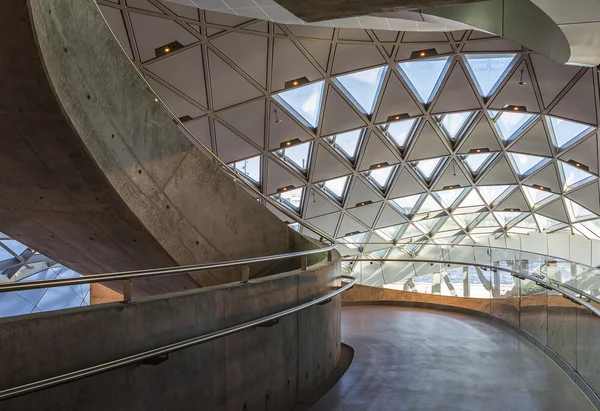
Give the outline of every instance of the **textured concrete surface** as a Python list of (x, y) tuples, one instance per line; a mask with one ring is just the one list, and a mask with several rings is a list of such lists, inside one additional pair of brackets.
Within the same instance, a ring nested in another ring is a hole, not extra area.
[[(222, 172), (181, 132), (163, 107), (154, 101), (154, 97), (112, 35), (93, 0), (8, 0), (0, 2), (0, 33), (11, 40), (1, 52), (9, 58), (0, 59), (0, 120), (2, 149), (0, 154), (0, 230), (83, 274), (219, 261), (280, 253), (315, 247), (256, 201)], [(133, 291), (164, 292), (222, 283), (240, 278), (239, 270), (215, 272), (172, 277), (165, 281), (139, 282)], [(283, 265), (277, 263), (254, 268), (253, 274), (261, 275)]]
[(274, 0), (301, 19), (307, 22), (313, 22), (327, 20), (333, 20), (348, 17), (364, 16), (373, 13), (417, 9), (468, 3), (479, 2), (484, 0), (373, 0), (369, 1), (363, 0)]
[[(252, 329), (211, 342), (170, 354), (167, 361), (159, 365), (134, 365), (68, 384), (0, 403), (1, 411), (26, 410), (97, 411), (116, 410), (140, 411), (171, 410), (288, 410), (300, 396), (318, 386), (333, 369), (340, 356), (340, 296), (330, 303), (313, 307), (280, 320), (277, 325)], [(151, 297), (127, 305), (113, 303), (12, 318), (0, 321), (0, 390), (104, 362), (234, 325), (280, 311), (328, 293), (339, 285), (340, 262), (329, 263), (323, 262), (302, 273), (292, 272), (251, 281), (247, 284), (230, 284), (172, 294), (168, 297)]]
[(574, 409), (590, 411), (595, 409), (583, 394), (562, 371), (541, 352), (506, 328), (474, 317), (459, 314), (395, 307), (344, 307), (342, 313), (342, 339), (355, 349), (354, 361), (340, 381), (311, 411), (359, 410), (464, 411), (494, 411), (517, 410), (561, 411)]

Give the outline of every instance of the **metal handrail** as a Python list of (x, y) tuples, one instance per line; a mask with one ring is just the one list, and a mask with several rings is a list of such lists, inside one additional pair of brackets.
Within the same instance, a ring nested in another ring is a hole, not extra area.
[(340, 278), (351, 281), (336, 290), (326, 295), (289, 309), (254, 320), (207, 334), (195, 337), (112, 361), (87, 368), (79, 370), (23, 385), (0, 391), (0, 401), (5, 400), (88, 377), (141, 362), (145, 360), (177, 351), (234, 334), (281, 318), (298, 312), (310, 307), (327, 302), (332, 298), (351, 288), (357, 281), (357, 277), (342, 275)]
[(250, 258), (246, 259), (221, 262), (162, 268), (120, 272), (87, 275), (82, 277), (24, 282), (0, 284), (0, 292), (21, 291), (36, 289), (83, 284), (87, 284), (120, 280), (127, 281), (134, 279), (160, 277), (196, 271), (200, 271), (238, 266), (244, 266), (254, 263), (274, 261), (323, 253), (331, 253), (339, 244), (333, 244), (327, 247), (304, 251), (275, 255)]
[(415, 261), (424, 263), (458, 265), (463, 266), (471, 266), (482, 267), (488, 269), (491, 271), (503, 271), (508, 273), (517, 278), (526, 279), (533, 281), (544, 288), (558, 292), (568, 299), (575, 303), (583, 306), (590, 310), (593, 314), (600, 318), (600, 310), (591, 304), (582, 297), (578, 290), (573, 294), (569, 293), (558, 286), (542, 279), (538, 277), (520, 273), (520, 272), (497, 266), (470, 262), (464, 262), (443, 260), (427, 259), (418, 260), (410, 259), (363, 259), (354, 259), (342, 258), (341, 261), (383, 262), (401, 262), (414, 263)]

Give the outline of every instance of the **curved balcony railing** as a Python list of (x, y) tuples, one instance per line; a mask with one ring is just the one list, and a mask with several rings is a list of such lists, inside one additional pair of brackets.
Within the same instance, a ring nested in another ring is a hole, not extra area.
[[(361, 274), (359, 282), (368, 285), (386, 285), (400, 282), (404, 284), (411, 278), (418, 278), (438, 272), (447, 280), (448, 291), (451, 295), (453, 290), (463, 288), (463, 296), (469, 296), (469, 290), (465, 288), (464, 276), (470, 274), (469, 284), (475, 284), (485, 292), (490, 292), (492, 296), (496, 296), (513, 286), (505, 275), (496, 280), (479, 272), (474, 267), (459, 275), (457, 265), (471, 266), (478, 265), (507, 269), (520, 275), (534, 277), (567, 292), (576, 294), (587, 300), (600, 304), (600, 269), (562, 258), (515, 249), (481, 245), (418, 243), (397, 244), (385, 258), (390, 259), (405, 259), (417, 265), (411, 266), (400, 264), (396, 267), (389, 259), (386, 267), (372, 267), (373, 257), (378, 258), (377, 253), (360, 253), (355, 256), (345, 256), (345, 267), (351, 273), (357, 272)], [(367, 244), (349, 244), (359, 251)], [(440, 262), (441, 267), (427, 265), (431, 260)], [(357, 260), (365, 256), (371, 257), (368, 262)], [(368, 247), (377, 248), (377, 244), (369, 243)], [(445, 267), (449, 263), (452, 267)]]

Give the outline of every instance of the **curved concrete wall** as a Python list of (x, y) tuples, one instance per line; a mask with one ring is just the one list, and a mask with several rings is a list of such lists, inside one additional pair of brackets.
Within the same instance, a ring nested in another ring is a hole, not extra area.
[[(218, 261), (279, 253), (310, 248), (314, 245), (289, 228), (217, 168), (180, 130), (149, 90), (110, 32), (93, 0), (8, 0), (0, 2), (0, 34), (11, 39), (1, 53), (8, 58), (0, 59), (0, 123), (2, 127), (0, 161), (0, 230), (81, 273), (94, 273)], [(136, 283), (136, 291), (152, 292), (176, 290), (231, 281), (240, 274), (231, 270), (221, 273), (171, 277), (168, 281)]]
[[(0, 403), (2, 411), (46, 409), (70, 411), (147, 410), (286, 410), (315, 389), (330, 373), (338, 362), (341, 350), (341, 300), (339, 295), (326, 305), (315, 306), (281, 319), (279, 323), (270, 327), (250, 329), (224, 338), (169, 354), (168, 360), (158, 365), (135, 365)], [(247, 284), (231, 284), (177, 293), (159, 298), (151, 297), (128, 304), (113, 303), (0, 320), (0, 390), (104, 362), (221, 329), (284, 310), (326, 294), (340, 285), (340, 262), (322, 262), (305, 272), (292, 272), (251, 281)]]

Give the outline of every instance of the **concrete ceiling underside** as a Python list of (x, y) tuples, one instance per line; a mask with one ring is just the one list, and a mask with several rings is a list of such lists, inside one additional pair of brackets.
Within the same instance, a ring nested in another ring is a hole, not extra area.
[[(288, 25), (153, 1), (99, 1), (101, 10), (124, 49), (161, 98), (199, 140), (266, 194), (277, 198), (303, 220), (337, 238), (371, 243), (374, 251), (383, 243), (417, 241), (462, 242), (485, 236), (562, 230), (594, 238), (600, 237), (600, 200), (598, 180), (598, 69), (560, 65), (507, 40), (477, 31), (415, 32)], [(419, 70), (431, 70), (436, 80), (426, 88), (418, 77)], [(177, 42), (176, 49), (164, 53), (164, 46)], [(299, 103), (296, 91), (307, 94)], [(287, 84), (299, 79), (298, 87)], [(361, 81), (370, 87), (358, 88)]]

